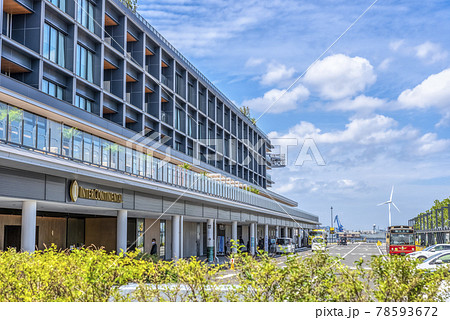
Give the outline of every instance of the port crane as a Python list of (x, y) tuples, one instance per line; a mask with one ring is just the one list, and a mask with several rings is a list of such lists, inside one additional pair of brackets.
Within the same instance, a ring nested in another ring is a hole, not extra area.
[(337, 228), (334, 229), (338, 232), (343, 232), (344, 230), (344, 228), (339, 219), (338, 215), (336, 215), (334, 220), (335, 224), (336, 222)]

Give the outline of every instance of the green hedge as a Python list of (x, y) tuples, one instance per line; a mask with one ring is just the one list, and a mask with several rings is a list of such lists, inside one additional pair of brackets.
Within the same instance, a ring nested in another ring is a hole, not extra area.
[[(343, 264), (339, 259), (320, 252), (304, 257), (289, 254), (283, 267), (263, 252), (256, 259), (244, 253), (235, 254), (235, 271), (228, 270), (229, 266), (211, 266), (194, 258), (173, 262), (142, 259), (138, 252), (134, 252), (119, 256), (95, 249), (85, 249), (69, 251), (58, 251), (55, 247), (33, 253), (16, 253), (13, 249), (0, 254), (0, 301), (328, 301), (441, 301), (448, 298), (448, 270), (442, 269), (432, 273), (422, 271), (416, 268), (418, 262), (404, 257), (373, 257), (370, 263), (371, 270), (366, 270), (360, 261), (351, 269)], [(119, 287), (133, 282), (135, 290), (125, 293)], [(222, 277), (231, 272), (236, 274), (232, 277)]]

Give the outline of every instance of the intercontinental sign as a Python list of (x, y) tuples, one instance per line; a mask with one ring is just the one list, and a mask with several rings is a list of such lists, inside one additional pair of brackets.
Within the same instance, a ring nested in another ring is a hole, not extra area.
[(122, 193), (115, 193), (101, 190), (97, 189), (88, 189), (80, 186), (76, 180), (71, 183), (69, 191), (72, 202), (76, 202), (80, 198), (85, 199), (102, 201), (119, 203), (123, 203)]

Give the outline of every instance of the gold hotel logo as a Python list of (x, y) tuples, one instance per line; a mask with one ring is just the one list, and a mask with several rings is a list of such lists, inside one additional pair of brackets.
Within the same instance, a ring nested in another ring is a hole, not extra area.
[(80, 198), (94, 200), (111, 202), (122, 203), (123, 201), (122, 194), (118, 193), (109, 192), (97, 189), (89, 189), (81, 187), (75, 179), (71, 184), (69, 190), (70, 196), (72, 201), (75, 202)]

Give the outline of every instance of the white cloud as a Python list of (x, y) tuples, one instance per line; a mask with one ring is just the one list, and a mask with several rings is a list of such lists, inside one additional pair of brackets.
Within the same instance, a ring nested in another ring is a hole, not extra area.
[(330, 104), (328, 107), (329, 110), (353, 111), (360, 112), (369, 112), (381, 108), (387, 104), (386, 100), (377, 98), (375, 97), (371, 97), (363, 95), (359, 95), (353, 99), (347, 99), (341, 100), (335, 103)]
[(360, 57), (354, 57), (352, 58), (342, 54), (337, 54), (326, 58), (317, 62), (311, 68), (305, 75), (304, 82), (307, 87), (313, 89), (319, 93), (322, 98), (332, 100), (336, 100), (351, 97), (365, 89), (376, 81), (376, 77), (372, 66), (368, 60)]
[(266, 73), (261, 76), (260, 84), (267, 86), (273, 85), (278, 86), (289, 85), (295, 72), (295, 68), (287, 68), (285, 65), (277, 63), (270, 63), (267, 67)]
[(418, 133), (417, 130), (408, 127), (397, 129), (398, 124), (394, 119), (381, 115), (376, 115), (372, 117), (353, 119), (345, 126), (345, 130), (340, 130), (322, 133), (320, 129), (316, 128), (312, 123), (306, 122), (302, 122), (291, 128), (287, 134), (281, 135), (273, 131), (269, 135), (270, 138), (297, 138), (300, 142), (307, 138), (313, 138), (316, 143), (332, 144), (347, 143), (362, 145), (386, 144), (396, 140), (403, 140), (417, 137)]
[(424, 109), (434, 107), (441, 109), (442, 111), (446, 111), (450, 105), (450, 68), (444, 70), (440, 73), (431, 75), (420, 84), (414, 88), (405, 90), (399, 95), (398, 100), (402, 107), (407, 108), (417, 108)]
[(251, 68), (252, 67), (256, 67), (262, 64), (265, 60), (262, 58), (258, 58), (250, 57), (246, 62), (245, 67)]
[[(322, 144), (339, 146), (347, 148), (350, 145), (353, 152), (367, 152), (368, 149), (373, 149), (381, 145), (386, 151), (390, 147), (397, 149), (404, 150), (400, 154), (404, 153), (412, 155), (425, 156), (431, 154), (442, 152), (450, 147), (450, 139), (439, 139), (435, 133), (425, 133), (422, 136), (418, 130), (409, 126), (398, 128), (398, 122), (391, 118), (383, 115), (375, 115), (371, 117), (353, 119), (346, 125), (344, 130), (339, 130), (324, 132), (311, 123), (303, 121), (289, 129), (286, 134), (275, 132), (268, 133), (270, 138), (282, 143), (283, 139), (291, 139), (288, 143), (292, 144), (292, 138), (297, 140), (300, 146), (305, 139), (312, 138), (318, 144)], [(351, 154), (350, 149), (346, 149), (346, 153)]]
[(444, 60), (448, 57), (448, 52), (442, 48), (440, 44), (428, 41), (425, 42), (416, 46), (412, 45), (406, 44), (405, 40), (398, 40), (396, 41), (391, 41), (389, 46), (392, 51), (407, 56), (413, 56), (420, 59), (426, 63), (431, 64), (440, 61)]
[(447, 150), (450, 146), (450, 140), (446, 139), (439, 139), (435, 133), (426, 133), (417, 140), (417, 148), (415, 151), (416, 154), (425, 156), (429, 154), (442, 152)]
[(443, 60), (447, 57), (448, 53), (444, 50), (442, 49), (440, 45), (432, 42), (426, 41), (428, 42), (426, 42), (415, 47), (415, 53), (418, 58), (425, 60), (430, 63), (433, 63), (438, 61)]
[(298, 104), (306, 100), (309, 96), (309, 91), (303, 85), (299, 85), (292, 89), (283, 95), (284, 90), (274, 89), (267, 92), (261, 97), (243, 101), (242, 105), (251, 107), (252, 111), (263, 112), (273, 104), (273, 106), (266, 112), (269, 113), (276, 114), (296, 109), (298, 106)]
[(384, 70), (388, 70), (392, 62), (392, 59), (391, 58), (387, 58), (385, 59), (379, 64), (378, 69), (384, 71)]
[(390, 49), (395, 52), (399, 50), (403, 45), (404, 47), (405, 40), (401, 39), (403, 40), (399, 40), (391, 41), (389, 45)]

